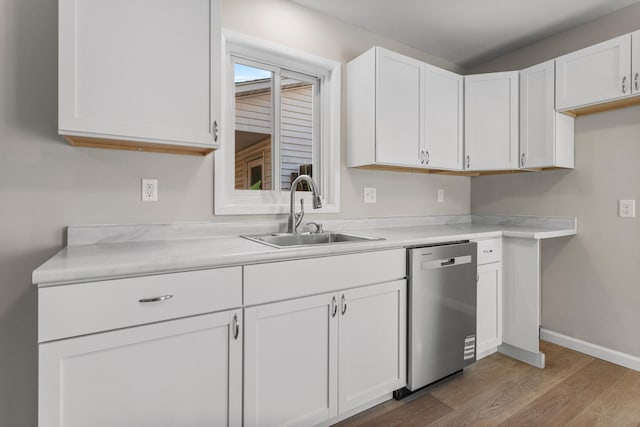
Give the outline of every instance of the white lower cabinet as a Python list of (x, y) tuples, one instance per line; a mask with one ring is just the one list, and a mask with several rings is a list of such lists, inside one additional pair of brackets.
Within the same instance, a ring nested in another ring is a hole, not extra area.
[(370, 286), (349, 290), (340, 294), (339, 342), (339, 412), (344, 413), (406, 385), (406, 281), (402, 280), (380, 285)]
[(478, 267), (477, 302), (477, 354), (479, 359), (492, 352), (502, 343), (502, 271), (500, 263), (485, 264)]
[(253, 307), (245, 309), (244, 426), (311, 425), (330, 419), (337, 414), (337, 350), (338, 340), (337, 297), (334, 293)]
[(502, 278), (501, 245), (501, 239), (478, 240), (478, 270), (477, 293), (477, 311), (476, 354), (478, 360), (496, 351), (498, 346), (502, 343)]
[(39, 427), (46, 427), (179, 426), (241, 426), (242, 355), (241, 309), (203, 315), (39, 344)]
[(405, 385), (406, 279), (387, 283), (247, 308), (245, 314), (244, 426), (308, 426), (326, 422), (337, 416), (391, 392)]

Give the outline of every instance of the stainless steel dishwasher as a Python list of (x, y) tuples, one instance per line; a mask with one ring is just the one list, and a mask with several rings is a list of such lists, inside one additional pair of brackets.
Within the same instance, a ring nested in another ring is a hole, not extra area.
[(410, 274), (408, 285), (408, 381), (407, 388), (396, 392), (395, 397), (399, 399), (407, 394), (459, 371), (476, 360), (475, 347), (476, 337), (477, 271), (477, 246), (475, 242), (463, 241), (408, 249), (408, 270)]

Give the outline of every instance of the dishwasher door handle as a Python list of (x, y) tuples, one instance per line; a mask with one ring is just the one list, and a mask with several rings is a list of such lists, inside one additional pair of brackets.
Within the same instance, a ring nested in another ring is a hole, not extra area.
[(472, 255), (467, 255), (463, 256), (435, 260), (425, 261), (421, 263), (421, 270), (433, 269), (437, 269), (457, 266), (466, 264), (470, 264), (472, 261)]

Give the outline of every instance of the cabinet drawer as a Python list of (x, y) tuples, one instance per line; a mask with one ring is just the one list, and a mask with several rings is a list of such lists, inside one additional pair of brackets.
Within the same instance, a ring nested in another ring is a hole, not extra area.
[(501, 239), (487, 239), (477, 241), (477, 264), (479, 265), (501, 261)]
[(397, 280), (406, 277), (406, 249), (401, 249), (389, 250), (278, 262), (244, 266), (244, 305), (252, 305), (295, 298), (339, 290), (354, 287)]
[(89, 283), (39, 288), (38, 326), (39, 342), (47, 341), (136, 325), (234, 308), (242, 305), (242, 278), (241, 267), (226, 268), (111, 280)]

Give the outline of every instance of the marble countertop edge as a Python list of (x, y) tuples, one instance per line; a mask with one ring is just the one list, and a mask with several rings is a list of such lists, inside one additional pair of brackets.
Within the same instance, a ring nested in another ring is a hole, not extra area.
[(245, 265), (380, 250), (395, 249), (453, 241), (501, 237), (541, 239), (576, 235), (576, 220), (569, 218), (559, 219), (572, 222), (560, 222), (556, 219), (542, 220), (537, 223), (521, 218), (505, 217), (499, 222), (494, 215), (489, 224), (464, 222), (453, 220), (443, 224), (416, 221), (405, 227), (391, 221), (381, 222), (382, 227), (356, 228), (342, 231), (384, 238), (386, 240), (278, 249), (244, 239), (237, 235), (196, 238), (191, 237), (180, 240), (149, 240), (70, 246), (63, 249), (33, 272), (32, 282), (40, 287), (72, 284), (197, 270)]

